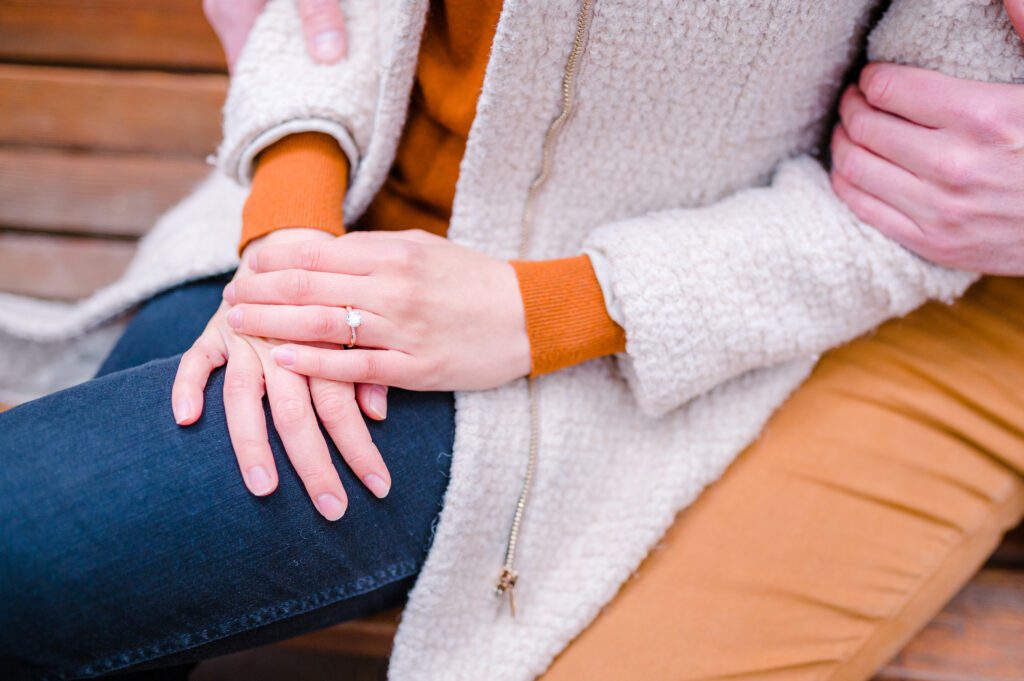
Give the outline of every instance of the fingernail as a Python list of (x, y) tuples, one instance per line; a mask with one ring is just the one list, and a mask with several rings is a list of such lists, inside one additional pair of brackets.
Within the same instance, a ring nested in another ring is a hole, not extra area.
[(389, 493), (389, 486), (385, 480), (380, 476), (371, 472), (362, 479), (367, 488), (378, 498), (384, 498)]
[(247, 486), (254, 495), (261, 496), (272, 492), (272, 481), (267, 471), (264, 467), (257, 465), (248, 469), (245, 477)]
[(223, 292), (223, 298), (229, 303), (233, 304), (235, 300), (235, 282), (230, 282), (225, 288)]
[(340, 59), (343, 55), (344, 47), (342, 35), (336, 31), (328, 31), (314, 36), (314, 53), (317, 61), (329, 63)]
[(339, 498), (331, 494), (322, 494), (316, 498), (316, 504), (319, 511), (327, 520), (335, 521), (341, 518), (345, 512), (345, 507)]
[(227, 314), (227, 321), (230, 326), (237, 329), (242, 325), (242, 310), (239, 308), (234, 308)]
[(371, 388), (369, 398), (369, 407), (379, 419), (385, 419), (387, 412), (387, 386), (375, 386)]
[(192, 412), (190, 401), (187, 399), (179, 399), (174, 404), (172, 408), (175, 420), (179, 425), (188, 419)]
[(292, 366), (296, 360), (296, 354), (294, 350), (285, 346), (278, 346), (271, 351), (271, 355), (280, 366)]

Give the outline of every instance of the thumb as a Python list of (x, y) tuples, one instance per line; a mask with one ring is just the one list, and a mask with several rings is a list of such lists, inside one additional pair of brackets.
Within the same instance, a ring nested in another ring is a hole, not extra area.
[(374, 420), (380, 421), (386, 419), (387, 409), (387, 405), (388, 387), (382, 385), (360, 384), (355, 384), (355, 390), (356, 400), (365, 415)]
[(296, 0), (309, 52), (316, 62), (323, 64), (332, 64), (344, 58), (347, 52), (347, 37), (344, 17), (338, 0)]
[(1004, 0), (1004, 5), (1007, 13), (1018, 35), (1024, 41), (1024, 0)]

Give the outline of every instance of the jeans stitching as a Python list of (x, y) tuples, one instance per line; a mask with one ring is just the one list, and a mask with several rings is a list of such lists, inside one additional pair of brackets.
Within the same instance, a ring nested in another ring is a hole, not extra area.
[(44, 677), (53, 680), (93, 676), (108, 673), (225, 638), (238, 633), (276, 622), (287, 617), (301, 614), (370, 592), (416, 573), (418, 568), (415, 561), (404, 560), (377, 571), (374, 575), (360, 577), (346, 584), (333, 587), (299, 599), (288, 600), (272, 606), (265, 606), (212, 627), (205, 628), (193, 633), (176, 634), (156, 643), (118, 653), (80, 667), (71, 672), (60, 672)]

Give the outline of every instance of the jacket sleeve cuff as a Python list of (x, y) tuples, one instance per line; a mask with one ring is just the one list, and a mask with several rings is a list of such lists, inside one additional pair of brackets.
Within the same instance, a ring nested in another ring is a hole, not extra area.
[(545, 374), (599, 357), (625, 351), (625, 331), (608, 315), (602, 290), (588, 255), (579, 255), (574, 257), (537, 261), (511, 261), (517, 275), (524, 304), (528, 337), (531, 344), (531, 376)]
[(239, 251), (243, 250), (249, 242), (279, 229), (296, 227), (320, 229), (339, 236), (345, 232), (342, 209), (347, 184), (348, 160), (334, 138), (322, 133), (305, 132), (288, 136), (270, 146), (259, 156), (250, 193), (243, 208), (243, 227)]

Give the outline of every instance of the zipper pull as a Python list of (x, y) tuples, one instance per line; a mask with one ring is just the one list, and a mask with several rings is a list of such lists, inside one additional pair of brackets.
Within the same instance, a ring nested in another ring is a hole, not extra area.
[(500, 597), (506, 593), (508, 594), (511, 615), (515, 618), (516, 613), (515, 590), (516, 582), (518, 578), (518, 573), (507, 566), (504, 566), (500, 575), (495, 590), (495, 595)]

